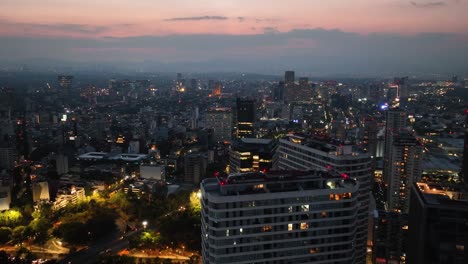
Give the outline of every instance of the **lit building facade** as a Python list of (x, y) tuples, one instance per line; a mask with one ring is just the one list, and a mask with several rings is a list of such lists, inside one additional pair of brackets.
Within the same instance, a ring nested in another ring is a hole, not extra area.
[(408, 213), (409, 207), (409, 200), (411, 184), (420, 179), (422, 171), (421, 170), (422, 155), (423, 148), (417, 139), (406, 130), (400, 130), (399, 133), (390, 138), (390, 150), (388, 154), (388, 167), (385, 171), (388, 173), (387, 177), (387, 202), (388, 210), (396, 212)]
[(357, 235), (355, 240), (358, 263), (364, 263), (366, 254), (368, 227), (369, 203), (371, 187), (372, 161), (369, 154), (364, 152), (359, 152), (353, 145), (345, 145), (339, 142), (316, 138), (309, 136), (288, 135), (287, 137), (279, 140), (277, 155), (275, 158), (274, 168), (282, 170), (306, 170), (315, 169), (333, 171), (358, 181), (360, 186), (358, 198), (360, 205), (357, 215), (357, 220), (356, 229)]
[(359, 183), (349, 178), (344, 178), (321, 171), (296, 172), (292, 171), (274, 171), (265, 173), (232, 174), (226, 177), (205, 179), (201, 184), (202, 216), (202, 247), (203, 263), (234, 263), (238, 264), (267, 263), (271, 264), (282, 263), (324, 263), (346, 264), (359, 263), (358, 258), (360, 245), (356, 243), (359, 235), (357, 231), (360, 222), (356, 216), (359, 206)]
[(273, 157), (277, 146), (276, 142), (272, 139), (263, 139), (243, 138), (239, 140), (234, 141), (230, 148), (229, 153), (229, 168), (231, 173), (248, 172), (263, 170), (269, 170), (272, 166)]

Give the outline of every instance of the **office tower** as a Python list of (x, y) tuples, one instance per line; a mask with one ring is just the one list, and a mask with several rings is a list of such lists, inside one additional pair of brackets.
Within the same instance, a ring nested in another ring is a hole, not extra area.
[(232, 112), (230, 108), (223, 108), (217, 107), (219, 108), (211, 108), (206, 112), (205, 119), (205, 127), (213, 130), (213, 139), (216, 141), (230, 141), (232, 137), (232, 131), (233, 127), (232, 125), (233, 123)]
[(400, 264), (405, 263), (408, 243), (408, 215), (389, 211), (376, 211), (374, 213), (374, 220), (373, 218), (374, 225), (372, 235), (373, 235), (372, 242), (372, 263), (377, 264)]
[(372, 157), (376, 157), (377, 145), (377, 139), (378, 127), (376, 119), (372, 117), (365, 117), (363, 121), (362, 122), (363, 125), (362, 130), (362, 142), (365, 149), (371, 156)]
[(230, 147), (229, 154), (229, 173), (250, 172), (262, 170), (267, 170), (271, 169), (272, 165), (273, 156), (274, 156), (277, 144), (276, 140), (270, 139), (244, 138), (233, 141)]
[(237, 98), (236, 104), (237, 114), (237, 138), (243, 138), (245, 137), (250, 138), (255, 137), (254, 129), (255, 115), (256, 109), (255, 104), (255, 100), (249, 99), (245, 99)]
[(207, 164), (207, 159), (202, 154), (194, 153), (190, 153), (185, 156), (184, 163), (185, 176), (184, 178), (185, 182), (189, 182), (198, 185), (203, 178), (205, 177)]
[(398, 133), (401, 129), (406, 127), (406, 123), (407, 119), (406, 113), (402, 110), (398, 108), (393, 108), (386, 111), (386, 119), (385, 136), (384, 159), (384, 181), (388, 184), (388, 178), (390, 174), (389, 170), (391, 166), (389, 162), (391, 147), (392, 139), (394, 135)]
[(272, 171), (265, 173), (232, 174), (226, 177), (221, 177), (205, 179), (201, 184), (202, 216), (202, 247), (203, 263), (229, 263), (242, 264), (267, 263), (271, 264), (288, 263), (324, 263), (345, 264), (362, 263), (358, 260), (360, 251), (359, 236), (355, 227), (360, 225), (356, 212), (359, 208), (359, 183), (349, 178), (343, 178), (338, 175), (322, 171)]
[(58, 75), (58, 83), (60, 88), (67, 89), (71, 88), (72, 82), (74, 77), (70, 75)]
[(285, 74), (285, 78), (284, 76), (285, 82), (285, 84), (288, 85), (295, 82), (295, 72), (293, 71), (286, 71)]
[(274, 168), (284, 170), (306, 170), (315, 169), (333, 171), (350, 178), (355, 179), (359, 182), (359, 188), (358, 199), (360, 206), (356, 213), (356, 238), (355, 242), (356, 248), (356, 257), (359, 263), (364, 263), (366, 251), (368, 228), (369, 199), (371, 187), (371, 183), (372, 165), (370, 155), (364, 152), (361, 152), (351, 145), (347, 145), (337, 141), (322, 139), (309, 136), (290, 135), (279, 140), (279, 144), (274, 163)]
[(462, 178), (466, 186), (468, 186), (468, 108), (465, 112), (466, 118), (465, 116), (464, 133), (464, 144), (463, 155), (462, 174)]
[(274, 101), (282, 101), (284, 100), (285, 86), (285, 82), (281, 81), (280, 81), (277, 86), (274, 87), (273, 93), (273, 97)]
[(389, 168), (385, 170), (388, 172), (387, 181), (387, 205), (389, 211), (408, 213), (409, 205), (410, 188), (412, 183), (420, 179), (422, 171), (421, 172), (422, 152), (423, 148), (419, 141), (407, 130), (401, 129), (399, 133), (394, 135), (391, 139), (390, 149), (388, 163)]
[(417, 183), (413, 183), (411, 189), (410, 207), (408, 233), (409, 231), (409, 240), (407, 257), (408, 263), (415, 264), (438, 264), (442, 263), (459, 264), (464, 264), (468, 263), (468, 192), (459, 189), (455, 186), (446, 187), (435, 184)]

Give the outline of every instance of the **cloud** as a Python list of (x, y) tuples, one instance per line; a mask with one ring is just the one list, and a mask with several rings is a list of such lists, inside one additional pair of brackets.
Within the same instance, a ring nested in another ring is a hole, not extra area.
[(411, 1), (410, 4), (415, 7), (424, 8), (439, 7), (446, 6), (447, 4), (447, 3), (442, 1), (426, 2), (417, 2)]
[(87, 35), (91, 35), (103, 33), (110, 30), (113, 26), (118, 27), (128, 27), (133, 24), (121, 24), (110, 26), (97, 26), (84, 24), (62, 23), (45, 24), (39, 23), (29, 23), (15, 22), (3, 19), (0, 19), (0, 27), (4, 27), (28, 32), (37, 33), (42, 33), (42, 31), (58, 33), (75, 33)]
[(196, 16), (192, 17), (179, 17), (164, 19), (164, 21), (174, 21), (172, 22), (181, 21), (192, 21), (211, 20), (227, 20), (230, 18), (223, 16)]

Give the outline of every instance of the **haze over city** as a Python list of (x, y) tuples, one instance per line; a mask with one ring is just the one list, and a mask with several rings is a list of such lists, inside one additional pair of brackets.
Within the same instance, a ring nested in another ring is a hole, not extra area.
[(373, 1), (369, 0), (348, 1), (330, 0), (325, 4), (321, 1), (243, 1), (183, 1), (133, 1), (125, 0), (111, 1), (61, 1), (3, 0), (0, 12), (0, 55), (3, 59), (2, 66), (29, 65), (35, 68), (53, 68), (66, 65), (75, 69), (87, 69), (91, 64), (121, 70), (198, 71), (251, 72), (271, 74), (279, 74), (286, 68), (294, 68), (305, 75), (316, 76), (339, 74), (374, 76), (397, 74), (431, 75), (435, 73), (448, 75), (465, 73), (468, 65), (468, 20), (466, 16), (468, 1), (458, 0), (428, 1), (424, 0)]
[(468, 264), (468, 9), (468, 0), (89, 0), (0, 0), (0, 264), (426, 264)]

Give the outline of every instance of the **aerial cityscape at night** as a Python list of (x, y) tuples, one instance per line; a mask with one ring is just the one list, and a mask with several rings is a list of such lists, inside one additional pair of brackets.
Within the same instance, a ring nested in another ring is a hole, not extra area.
[(306, 1), (247, 0), (102, 1), (0, 0), (0, 264), (109, 263), (298, 264), (468, 264), (468, 64), (468, 1), (459, 0)]

